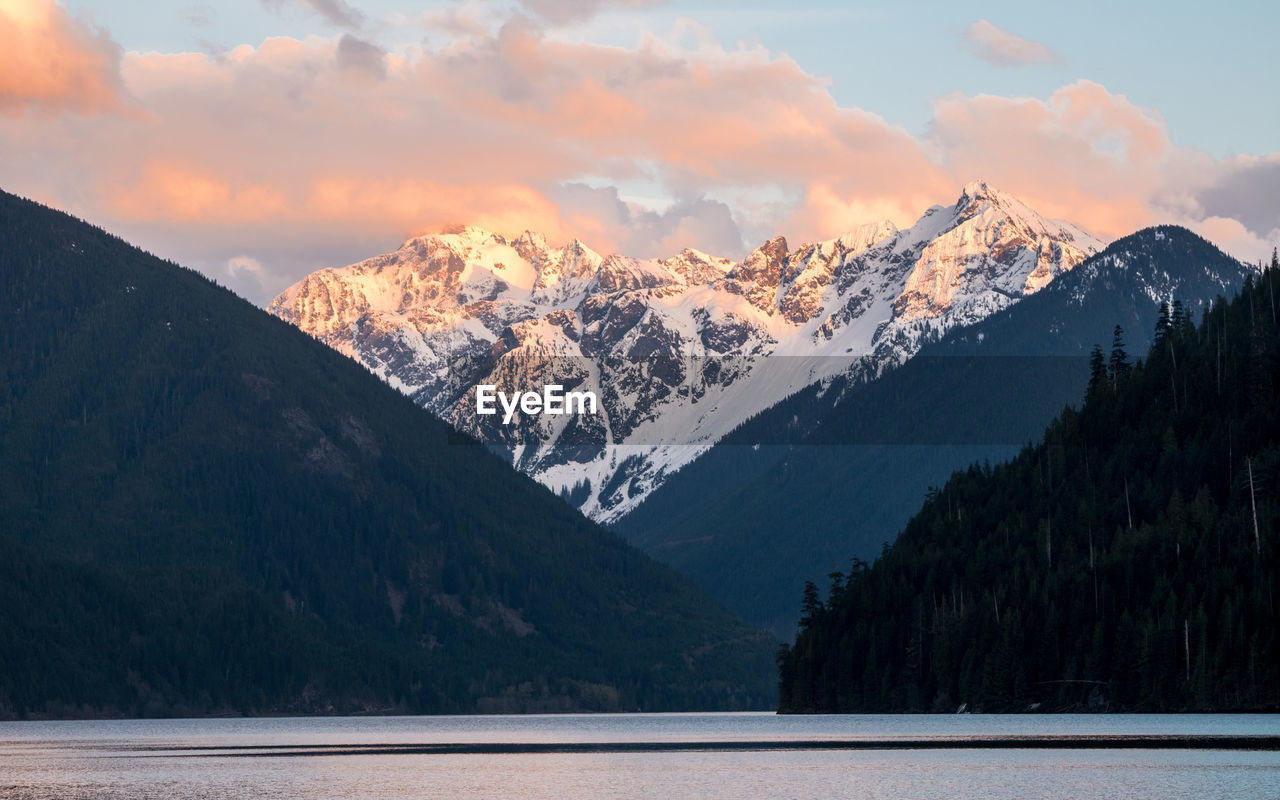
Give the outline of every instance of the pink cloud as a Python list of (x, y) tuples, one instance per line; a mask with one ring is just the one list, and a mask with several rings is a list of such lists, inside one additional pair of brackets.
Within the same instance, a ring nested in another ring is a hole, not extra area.
[(1157, 220), (1150, 203), (1171, 168), (1195, 156), (1172, 145), (1162, 119), (1152, 111), (1138, 107), (1122, 95), (1114, 95), (1096, 83), (1082, 80), (1054, 92), (1048, 99), (950, 95), (937, 101), (928, 141), (954, 181), (978, 175), (1018, 195), (1045, 214), (1071, 219), (1102, 235), (1118, 236)]
[[(597, 249), (662, 256), (687, 245), (731, 255), (779, 231), (798, 240), (833, 237), (865, 221), (885, 218), (907, 225), (931, 204), (951, 201), (961, 185), (977, 176), (1021, 196), (1038, 209), (1113, 237), (1154, 222), (1232, 218), (1237, 185), (1255, 190), (1272, 173), (1257, 169), (1224, 184), (1225, 164), (1172, 143), (1160, 115), (1089, 81), (1077, 81), (1042, 99), (953, 94), (937, 100), (929, 130), (919, 138), (867, 111), (838, 105), (824, 83), (789, 58), (754, 48), (725, 49), (704, 37), (690, 50), (651, 37), (633, 49), (554, 40), (527, 19), (515, 18), (496, 33), (479, 33), (439, 48), (390, 53), (352, 37), (267, 40), (220, 55), (131, 53), (120, 61), (121, 86), (140, 113), (0, 117), (0, 179), (10, 189), (45, 198), (181, 261), (261, 284), (260, 302), (311, 269), (343, 263), (393, 247), (403, 238), (458, 222), (476, 223), (512, 236), (532, 227), (559, 242), (577, 235)], [(672, 201), (659, 212), (624, 201), (618, 186), (647, 185)]]
[[(449, 224), (465, 222), (500, 231), (518, 232), (526, 227), (564, 236), (556, 206), (536, 190), (517, 184), (443, 184), (420, 179), (392, 179), (329, 175), (294, 184), (280, 186), (243, 179), (228, 179), (216, 173), (153, 158), (143, 164), (136, 179), (108, 187), (100, 198), (105, 211), (123, 222), (165, 223), (226, 229), (265, 223), (303, 226), (332, 225), (360, 228), (393, 237), (436, 230)], [(424, 218), (433, 222), (422, 227)]]
[(88, 113), (123, 109), (119, 72), (120, 51), (107, 34), (72, 16), (51, 0), (9, 0), (0, 9), (0, 114), (21, 115), (28, 111), (54, 112), (66, 110)]
[(982, 18), (968, 26), (964, 31), (963, 38), (978, 57), (998, 66), (1023, 66), (1040, 63), (1056, 63), (1060, 61), (1060, 57), (1044, 44), (1018, 36), (1002, 29)]
[(1212, 216), (1190, 223), (1190, 227), (1198, 233), (1214, 243), (1225, 252), (1250, 263), (1269, 263), (1268, 255), (1280, 244), (1280, 223), (1263, 235), (1256, 234), (1234, 218)]

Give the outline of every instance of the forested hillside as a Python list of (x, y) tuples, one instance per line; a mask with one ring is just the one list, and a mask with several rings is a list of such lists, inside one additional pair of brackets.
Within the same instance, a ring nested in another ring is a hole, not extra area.
[(934, 491), (894, 544), (871, 565), (855, 559), (848, 574), (833, 574), (825, 602), (813, 584), (806, 587), (799, 635), (779, 656), (782, 711), (995, 711), (1091, 709), (1164, 711), (1278, 708), (1280, 704), (1280, 642), (1276, 635), (1280, 472), (1280, 417), (1275, 408), (1280, 384), (1279, 263), (1230, 300), (1220, 299), (1197, 323), (1177, 306), (1163, 309), (1148, 357), (1134, 365), (1121, 330), (1094, 355), (1086, 400), (1080, 410), (1066, 409), (1046, 430), (1042, 442), (1003, 465), (972, 465)]
[(928, 486), (942, 483), (955, 470), (984, 459), (1005, 461), (1034, 440), (1065, 405), (1080, 403), (1088, 376), (1088, 355), (1093, 343), (1109, 344), (1114, 325), (1122, 324), (1133, 352), (1146, 351), (1162, 298), (1180, 297), (1194, 310), (1220, 293), (1236, 291), (1252, 270), (1188, 229), (1161, 225), (1124, 237), (1046, 287), (975, 324), (952, 330), (897, 368), (866, 384), (857, 377), (811, 386), (753, 418), (671, 478), (613, 529), (694, 579), (738, 615), (790, 639), (795, 633), (794, 599), (807, 579), (844, 567), (852, 556), (872, 560), (919, 508)]
[(0, 192), (0, 716), (27, 715), (505, 711), (763, 708), (772, 701), (771, 641), (731, 617), (692, 584), (586, 520), (551, 493), (460, 436), (352, 361), (188, 270), (161, 261), (70, 217)]

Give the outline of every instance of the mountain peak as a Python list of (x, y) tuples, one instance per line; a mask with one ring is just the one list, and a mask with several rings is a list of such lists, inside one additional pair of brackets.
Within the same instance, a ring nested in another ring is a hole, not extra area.
[(876, 221), (864, 223), (843, 234), (836, 240), (848, 250), (860, 252), (872, 246), (882, 240), (895, 235), (900, 232), (898, 227), (890, 220), (885, 219)]
[(541, 233), (526, 229), (513, 243), (513, 245), (518, 244), (544, 250), (549, 248), (546, 237)]
[(480, 226), (469, 224), (450, 224), (441, 229), (440, 236), (455, 236), (460, 239), (477, 242), (495, 239), (505, 241), (502, 237)]
[[(713, 257), (691, 248), (669, 258), (602, 257), (578, 241), (542, 250), (531, 232), (510, 243), (518, 259), (492, 239), (478, 244), (447, 237), (427, 242), (424, 251), (371, 260), (371, 268), (323, 272), (288, 290), (272, 311), (362, 360), (432, 410), (476, 434), (528, 445), (519, 465), (551, 487), (591, 486), (576, 504), (599, 519), (617, 519), (688, 458), (692, 450), (654, 452), (620, 465), (614, 445), (708, 444), (757, 410), (844, 366), (902, 363), (927, 339), (956, 325), (973, 323), (1043, 287), (1096, 251), (1096, 240), (1074, 226), (1045, 219), (1016, 199), (977, 181), (968, 184), (962, 206), (939, 206), (903, 231), (887, 220), (873, 220), (824, 241), (795, 243), (780, 235), (761, 242), (740, 260)], [(583, 365), (612, 400), (604, 404), (607, 421), (589, 429), (536, 427), (494, 432), (456, 405), (450, 360), (463, 353), (484, 365), (508, 327), (527, 323), (539, 330), (537, 345)], [(701, 377), (697, 394), (686, 393), (688, 357), (747, 359), (730, 371)], [(759, 356), (820, 356), (795, 372), (754, 371)]]
[(974, 179), (963, 186), (961, 195), (956, 202), (955, 208), (965, 210), (983, 202), (992, 205), (1001, 205), (1010, 200), (1023, 206), (1027, 205), (1017, 198), (993, 186), (981, 179)]
[(1075, 224), (1064, 220), (1044, 216), (1020, 197), (994, 187), (984, 180), (976, 179), (966, 184), (951, 212), (957, 220), (981, 219), (984, 226), (998, 220), (1008, 220), (1033, 240), (1047, 237), (1074, 244), (1086, 256), (1105, 248), (1106, 242)]
[[(1071, 293), (1081, 300), (1093, 281), (1106, 280), (1108, 291), (1114, 291), (1115, 281), (1121, 277), (1154, 302), (1173, 299), (1175, 294), (1205, 297), (1228, 292), (1245, 276), (1257, 271), (1252, 265), (1229, 256), (1212, 243), (1185, 227), (1168, 224), (1148, 227), (1116, 240), (1083, 265), (1087, 268), (1055, 290)], [(1169, 269), (1171, 264), (1186, 265), (1182, 271)], [(1191, 292), (1183, 287), (1188, 284), (1194, 287)]]
[(1140, 241), (1146, 240), (1175, 242), (1183, 246), (1209, 247), (1219, 250), (1213, 243), (1184, 226), (1173, 224), (1160, 224), (1140, 229), (1118, 240), (1114, 244), (1118, 245), (1123, 242)]
[(758, 253), (770, 259), (775, 259), (784, 258), (789, 251), (787, 239), (782, 235), (777, 235), (757, 247), (748, 258)]
[(1018, 221), (1027, 221), (1033, 223), (1030, 227), (1034, 229), (1041, 226), (1035, 223), (1046, 221), (1041, 215), (1017, 197), (997, 189), (984, 180), (978, 179), (965, 184), (960, 195), (952, 208), (952, 213), (963, 219), (979, 216), (991, 211)]
[(475, 225), (458, 223), (445, 225), (438, 232), (419, 234), (412, 236), (404, 241), (400, 248), (410, 248), (416, 245), (421, 245), (431, 243), (447, 245), (451, 242), (469, 244), (478, 244), (490, 241), (495, 241), (506, 244), (507, 240), (501, 236), (481, 227)]

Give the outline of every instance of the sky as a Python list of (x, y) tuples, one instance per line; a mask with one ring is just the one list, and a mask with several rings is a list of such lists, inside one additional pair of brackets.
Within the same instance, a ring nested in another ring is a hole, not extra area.
[(406, 238), (464, 222), (510, 236), (536, 229), (558, 244), (578, 237), (596, 250), (645, 257), (670, 255), (687, 246), (734, 258), (779, 232), (795, 243), (835, 237), (861, 223), (885, 219), (906, 227), (931, 205), (953, 203), (963, 184), (978, 178), (1018, 196), (1046, 216), (1071, 220), (1107, 239), (1156, 223), (1186, 224), (1239, 258), (1264, 259), (1280, 239), (1280, 58), (1274, 46), (1280, 3), (1175, 3), (746, 2), (630, 0), (472, 0), (429, 3), (392, 0), (165, 0), (0, 0), (0, 187), (74, 213), (166, 258), (197, 268), (260, 305), (314, 269), (343, 265), (393, 249)]

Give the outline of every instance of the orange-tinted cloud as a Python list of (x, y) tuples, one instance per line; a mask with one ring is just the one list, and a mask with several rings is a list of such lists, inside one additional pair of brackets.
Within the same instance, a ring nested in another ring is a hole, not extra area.
[(1258, 235), (1234, 218), (1212, 216), (1187, 222), (1191, 228), (1229, 254), (1251, 263), (1269, 263), (1268, 255), (1280, 244), (1280, 222), (1266, 234)]
[[(245, 180), (229, 180), (211, 172), (155, 159), (144, 162), (136, 180), (110, 186), (101, 196), (106, 211), (123, 222), (169, 223), (182, 226), (201, 225), (220, 228), (262, 224), (355, 226), (387, 236), (430, 232), (452, 222), (465, 222), (500, 231), (519, 231), (527, 227), (559, 237), (564, 235), (556, 205), (536, 191), (518, 184), (494, 185), (441, 184), (423, 180), (374, 178), (359, 176), (321, 176), (293, 185), (277, 186)], [(423, 219), (433, 221), (423, 227)]]
[(950, 95), (937, 102), (928, 141), (949, 174), (957, 181), (979, 176), (1023, 198), (1043, 214), (1074, 220), (1095, 233), (1115, 237), (1156, 220), (1151, 202), (1171, 168), (1194, 157), (1171, 143), (1162, 119), (1152, 111), (1136, 106), (1122, 95), (1114, 95), (1096, 83), (1082, 80), (1054, 92), (1048, 99)]
[(120, 51), (107, 34), (72, 16), (51, 0), (7, 0), (0, 7), (0, 114), (20, 115), (31, 110), (49, 112), (67, 110), (89, 113), (123, 108), (119, 72)]
[[(274, 38), (219, 55), (130, 53), (119, 62), (123, 88), (141, 114), (0, 116), (0, 180), (11, 189), (48, 199), (172, 257), (242, 282), (259, 302), (316, 267), (337, 265), (393, 247), (406, 237), (457, 222), (477, 223), (511, 236), (531, 227), (560, 242), (577, 235), (599, 250), (620, 249), (635, 256), (666, 255), (687, 245), (731, 256), (777, 232), (798, 240), (832, 237), (873, 218), (909, 224), (931, 204), (951, 202), (962, 184), (978, 176), (1020, 196), (1046, 215), (1074, 220), (1103, 235), (1118, 236), (1150, 222), (1233, 219), (1236, 187), (1261, 187), (1272, 173), (1238, 165), (1236, 182), (1223, 182), (1227, 165), (1172, 143), (1160, 115), (1087, 80), (1069, 84), (1043, 99), (954, 94), (937, 100), (930, 129), (918, 137), (864, 110), (838, 105), (823, 82), (786, 57), (748, 46), (727, 50), (706, 35), (689, 47), (650, 37), (632, 49), (550, 38), (530, 20), (517, 17), (495, 33), (474, 31), (441, 47), (389, 53), (356, 37)], [(631, 194), (659, 198), (648, 205), (623, 199)], [(1237, 236), (1227, 221), (1210, 227)]]

